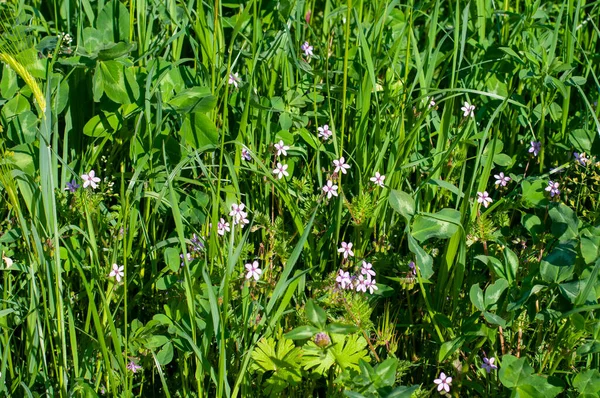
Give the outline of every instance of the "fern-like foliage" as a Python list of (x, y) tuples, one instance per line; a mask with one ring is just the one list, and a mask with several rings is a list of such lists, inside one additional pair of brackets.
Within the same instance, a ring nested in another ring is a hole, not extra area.
[(305, 369), (323, 375), (336, 363), (342, 370), (349, 368), (359, 370), (358, 364), (361, 359), (368, 362), (369, 360), (366, 340), (358, 334), (348, 335), (332, 334), (331, 337), (332, 344), (324, 349), (317, 346), (314, 342), (310, 341), (305, 344), (303, 348), (302, 365)]
[(250, 370), (262, 374), (272, 372), (262, 384), (265, 389), (265, 393), (271, 396), (275, 396), (289, 386), (297, 386), (300, 382), (302, 378), (300, 366), (301, 367), (302, 349), (294, 346), (294, 343), (290, 339), (281, 338), (276, 341), (273, 337), (261, 339), (252, 353), (253, 363)]

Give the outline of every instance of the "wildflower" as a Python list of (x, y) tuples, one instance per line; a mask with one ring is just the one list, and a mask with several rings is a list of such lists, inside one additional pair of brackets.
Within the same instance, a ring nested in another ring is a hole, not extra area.
[(290, 147), (285, 145), (283, 141), (284, 140), (280, 140), (278, 144), (277, 142), (274, 146), (277, 151), (277, 156), (281, 156), (279, 155), (283, 154), (283, 156), (287, 156), (287, 152), (286, 151), (290, 149)]
[(541, 142), (533, 141), (530, 142), (530, 147), (528, 151), (528, 152), (533, 154), (533, 156), (537, 156), (539, 153), (541, 149)]
[(574, 156), (576, 160), (580, 165), (585, 167), (589, 161), (589, 159), (587, 158), (585, 153), (580, 153), (574, 152)]
[(302, 45), (300, 50), (304, 51), (304, 55), (307, 57), (312, 57), (313, 55), (313, 46), (312, 46), (307, 42), (309, 41), (305, 41)]
[(559, 185), (559, 183), (557, 182), (549, 181), (548, 185), (545, 189), (545, 190), (550, 192), (550, 196), (552, 197), (556, 196), (560, 194)]
[(366, 293), (367, 287), (365, 277), (364, 279), (363, 275), (359, 275), (356, 284), (356, 291), (358, 292), (362, 291), (362, 292)]
[(320, 332), (315, 335), (314, 340), (315, 344), (320, 347), (323, 348), (327, 346), (331, 343), (331, 341), (327, 333), (323, 332)]
[(498, 366), (494, 364), (495, 360), (495, 358), (493, 357), (488, 359), (487, 357), (484, 357), (483, 360), (482, 368), (484, 369), (489, 373), (493, 370), (498, 369)]
[(131, 371), (133, 373), (137, 373), (138, 369), (139, 370), (143, 368), (141, 366), (136, 364), (132, 359), (128, 364), (127, 367), (127, 369)]
[(494, 175), (494, 178), (496, 178), (495, 185), (500, 185), (503, 187), (505, 187), (506, 186), (509, 181), (510, 183), (511, 178), (507, 176), (505, 176), (503, 172), (498, 173), (500, 174)]
[(429, 97), (426, 98), (429, 100), (429, 104), (428, 107), (430, 108), (434, 108), (436, 105), (436, 103), (434, 99)]
[(6, 256), (5, 255), (3, 251), (2, 255), (2, 259), (5, 263), (6, 266), (5, 267), (6, 269), (10, 268), (13, 264), (14, 263), (12, 259)]
[(249, 220), (247, 218), (247, 212), (243, 211), (245, 207), (244, 203), (240, 203), (239, 205), (235, 203), (231, 205), (231, 210), (229, 214), (229, 215), (233, 217), (234, 226), (235, 225), (242, 224), (242, 226), (249, 223)]
[(204, 246), (204, 245), (200, 238), (194, 233), (191, 240), (192, 246), (192, 251), (197, 252), (203, 250)]
[(339, 253), (343, 253), (344, 258), (347, 259), (349, 255), (350, 257), (354, 256), (352, 249), (353, 244), (351, 243), (342, 242), (341, 244), (341, 248), (337, 249)]
[(413, 275), (416, 275), (417, 274), (416, 270), (416, 266), (414, 261), (410, 261), (408, 265), (410, 270), (412, 271)]
[(249, 150), (247, 148), (243, 148), (241, 154), (242, 160), (249, 161), (251, 160), (251, 156)]
[(67, 187), (64, 189), (69, 191), (72, 193), (76, 192), (76, 190), (81, 186), (74, 180), (70, 181), (72, 182), (67, 182)]
[(230, 85), (234, 85), (235, 88), (238, 88), (239, 83), (241, 83), (241, 79), (238, 74), (237, 72), (235, 73), (231, 73), (229, 74), (228, 83)]
[(465, 101), (463, 107), (461, 107), (461, 109), (463, 112), (463, 116), (465, 117), (469, 116), (473, 117), (474, 115), (473, 110), (474, 112), (475, 107), (474, 105), (470, 105), (469, 103)]
[[(186, 255), (188, 263), (192, 262), (194, 258), (193, 258), (192, 254), (188, 252)], [(180, 259), (183, 261), (180, 264), (181, 267), (185, 267), (184, 256), (183, 254), (180, 254)]]
[(101, 179), (95, 176), (95, 172), (96, 171), (92, 170), (87, 174), (83, 174), (81, 177), (84, 182), (83, 187), (84, 188), (88, 188), (86, 187), (91, 186), (93, 190), (94, 189), (97, 188), (97, 183), (101, 181)]
[(335, 167), (334, 173), (335, 171), (336, 173), (340, 171), (344, 174), (348, 173), (346, 171), (348, 168), (349, 170), (351, 166), (350, 165), (345, 163), (345, 159), (346, 158), (342, 157), (338, 160), (334, 160), (333, 163)]
[(230, 224), (227, 222), (222, 218), (220, 218), (220, 220), (218, 224), (217, 223), (218, 234), (222, 236), (226, 233), (224, 232), (230, 232)]
[(279, 179), (283, 178), (285, 176), (289, 176), (289, 173), (286, 171), (288, 167), (288, 165), (282, 165), (282, 164), (278, 162), (277, 165), (277, 166), (273, 171), (273, 172), (278, 178)]
[(331, 137), (333, 133), (332, 132), (327, 124), (323, 125), (325, 126), (319, 127), (318, 128), (318, 136), (322, 138), (325, 142), (326, 141)]
[(374, 184), (383, 188), (384, 186), (384, 181), (386, 177), (385, 175), (382, 175), (378, 172), (376, 172), (374, 176), (370, 178), (370, 182), (371, 180)]
[(65, 32), (63, 32), (59, 34), (59, 38), (60, 38), (62, 42), (68, 46), (71, 44), (73, 39), (72, 38), (70, 34)]
[(262, 270), (260, 269), (258, 261), (253, 261), (253, 263), (249, 263), (245, 264), (245, 267), (248, 271), (245, 278), (248, 279), (253, 278), (257, 281), (259, 280), (261, 273), (262, 275)]
[(329, 199), (333, 196), (338, 196), (337, 192), (338, 188), (338, 186), (333, 184), (331, 180), (328, 180), (326, 185), (322, 187), (322, 190), (327, 194), (327, 198)]
[(371, 295), (376, 290), (378, 290), (378, 287), (376, 285), (376, 281), (375, 279), (371, 279), (370, 274), (365, 281), (364, 280), (363, 284), (367, 290), (368, 289)]
[(112, 265), (111, 273), (110, 271), (109, 276), (109, 277), (113, 277), (115, 278), (117, 282), (121, 282), (121, 280), (124, 276), (124, 266), (120, 266), (116, 263)]
[(478, 203), (484, 204), (483, 205), (486, 209), (493, 201), (489, 196), (489, 195), (486, 190), (483, 193), (479, 192), (477, 192), (478, 200), (477, 198)]
[(376, 274), (372, 267), (372, 263), (368, 263), (363, 260), (362, 263), (361, 274), (370, 276), (375, 276)]
[(352, 281), (350, 277), (349, 272), (345, 272), (341, 269), (340, 269), (337, 277), (336, 278), (336, 283), (337, 281), (342, 289), (346, 289), (348, 286), (352, 284)]
[(449, 393), (452, 380), (452, 377), (448, 377), (442, 372), (441, 371), (439, 378), (434, 380), (434, 383), (438, 385), (437, 389), (440, 393), (443, 389), (446, 393)]

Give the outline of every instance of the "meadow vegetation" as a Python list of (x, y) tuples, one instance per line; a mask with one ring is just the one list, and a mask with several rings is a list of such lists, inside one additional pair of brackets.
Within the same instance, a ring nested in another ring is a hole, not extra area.
[(340, 0), (8, 0), (0, 2), (0, 395), (19, 397), (424, 397), (429, 396), (600, 397), (600, 139), (600, 2), (583, 0), (544, 1)]

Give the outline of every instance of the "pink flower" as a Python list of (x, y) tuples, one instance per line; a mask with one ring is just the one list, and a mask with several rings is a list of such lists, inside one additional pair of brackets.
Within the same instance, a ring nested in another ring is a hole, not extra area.
[(250, 161), (251, 160), (251, 156), (249, 150), (247, 148), (243, 148), (241, 152), (242, 159), (246, 161)]
[(585, 167), (589, 161), (589, 159), (587, 158), (585, 153), (580, 153), (574, 152), (574, 156), (576, 160), (580, 165)]
[(234, 85), (235, 88), (238, 88), (239, 82), (240, 84), (241, 80), (239, 77), (237, 72), (235, 73), (231, 73), (229, 74), (228, 83), (230, 85)]
[(327, 141), (332, 135), (333, 134), (329, 128), (329, 127), (326, 123), (324, 126), (320, 127), (318, 127), (318, 136), (322, 138), (325, 141)]
[(489, 195), (486, 190), (482, 193), (483, 192), (477, 192), (478, 200), (477, 198), (478, 203), (484, 204), (483, 205), (486, 209), (493, 201), (489, 196)]
[(463, 112), (463, 116), (465, 117), (469, 116), (473, 117), (474, 115), (473, 110), (474, 112), (475, 107), (474, 105), (470, 105), (469, 103), (465, 101), (463, 107), (461, 107), (461, 109)]
[(374, 291), (379, 289), (378, 288), (376, 285), (376, 281), (375, 279), (371, 279), (370, 275), (368, 275), (366, 280), (365, 280), (363, 284), (364, 284), (365, 288), (369, 290), (370, 294), (373, 294)]
[(359, 275), (356, 284), (356, 291), (358, 292), (362, 291), (362, 292), (366, 293), (367, 287), (366, 281), (363, 275)]
[(352, 281), (350, 277), (349, 272), (345, 272), (341, 269), (340, 268), (337, 278), (336, 276), (336, 281), (340, 286), (342, 289), (346, 289), (350, 284), (351, 286)]
[(361, 274), (370, 276), (375, 276), (376, 274), (372, 267), (372, 264), (367, 262), (363, 260), (362, 263)]
[(285, 145), (283, 141), (284, 140), (280, 140), (278, 144), (277, 142), (274, 146), (277, 151), (277, 156), (279, 156), (283, 154), (283, 156), (287, 156), (287, 152), (286, 151), (290, 149), (290, 147)]
[(87, 188), (89, 186), (93, 187), (91, 188), (96, 190), (97, 186), (97, 182), (98, 184), (101, 180), (101, 179), (95, 176), (95, 172), (96, 171), (92, 170), (87, 174), (83, 174), (81, 177), (84, 182), (83, 184), (83, 188)]
[(277, 165), (277, 166), (273, 171), (273, 172), (277, 177), (279, 179), (283, 178), (285, 176), (289, 176), (289, 173), (286, 171), (288, 167), (288, 165), (282, 165), (282, 164), (278, 162)]
[(384, 186), (384, 181), (386, 177), (385, 175), (382, 175), (378, 172), (376, 172), (374, 176), (369, 179), (376, 185), (383, 188)]
[(313, 56), (313, 46), (312, 46), (307, 42), (309, 41), (306, 41), (302, 44), (301, 49), (303, 52), (304, 50), (304, 55), (309, 58)]
[(452, 377), (448, 377), (442, 372), (441, 371), (439, 378), (434, 380), (434, 383), (438, 385), (437, 389), (440, 393), (443, 389), (446, 393), (449, 393), (452, 380)]
[(253, 263), (249, 263), (245, 264), (245, 267), (248, 272), (247, 273), (245, 278), (248, 279), (253, 278), (257, 281), (258, 281), (262, 273), (262, 271), (259, 267), (259, 265), (258, 261), (253, 261)]
[(129, 370), (133, 373), (137, 373), (138, 369), (139, 370), (143, 368), (139, 365), (137, 365), (133, 360), (128, 363), (127, 368)]
[(344, 258), (347, 259), (349, 255), (350, 257), (354, 256), (352, 249), (353, 244), (351, 243), (342, 242), (341, 244), (341, 248), (337, 249), (339, 253), (343, 253)]
[(508, 184), (507, 183), (511, 181), (511, 178), (507, 176), (505, 176), (503, 172), (501, 172), (497, 175), (494, 175), (494, 178), (496, 178), (495, 185), (500, 185), (503, 187), (504, 187)]
[(557, 182), (549, 181), (548, 185), (545, 189), (545, 190), (550, 192), (551, 198), (560, 194), (559, 185), (559, 183)]
[(326, 185), (322, 187), (322, 190), (327, 194), (327, 198), (329, 199), (333, 196), (338, 196), (337, 189), (338, 191), (338, 186), (333, 184), (331, 180), (328, 180)]
[(121, 280), (124, 276), (124, 266), (120, 266), (116, 263), (112, 265), (111, 273), (110, 271), (109, 276), (110, 277), (114, 277), (118, 283), (122, 281)]
[(240, 203), (239, 205), (235, 203), (231, 205), (231, 210), (229, 214), (229, 215), (233, 217), (234, 226), (235, 225), (242, 224), (242, 228), (245, 224), (249, 224), (249, 221), (247, 218), (247, 212), (243, 211), (245, 207), (244, 203)]
[(342, 157), (338, 160), (334, 160), (333, 163), (335, 167), (334, 173), (335, 171), (336, 173), (340, 171), (344, 174), (348, 173), (346, 171), (348, 168), (349, 170), (351, 166), (350, 165), (345, 163), (345, 159), (346, 158)]
[(223, 236), (225, 233), (230, 231), (230, 224), (227, 222), (222, 218), (220, 218), (220, 220), (217, 226), (218, 231), (217, 231), (219, 235)]

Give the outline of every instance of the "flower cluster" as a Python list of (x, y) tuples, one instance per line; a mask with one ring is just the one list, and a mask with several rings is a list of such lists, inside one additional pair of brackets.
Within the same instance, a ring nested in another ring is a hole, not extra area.
[(231, 205), (231, 210), (229, 214), (233, 219), (234, 225), (238, 225), (240, 223), (242, 227), (250, 222), (247, 218), (247, 212), (244, 211), (245, 205), (244, 203), (236, 204), (235, 203)]
[(366, 293), (367, 289), (372, 295), (375, 290), (378, 290), (375, 278), (376, 274), (372, 267), (372, 264), (363, 260), (361, 269), (359, 274), (351, 276), (349, 272), (340, 269), (336, 278), (338, 288), (345, 290), (355, 290), (358, 292), (362, 292)]

